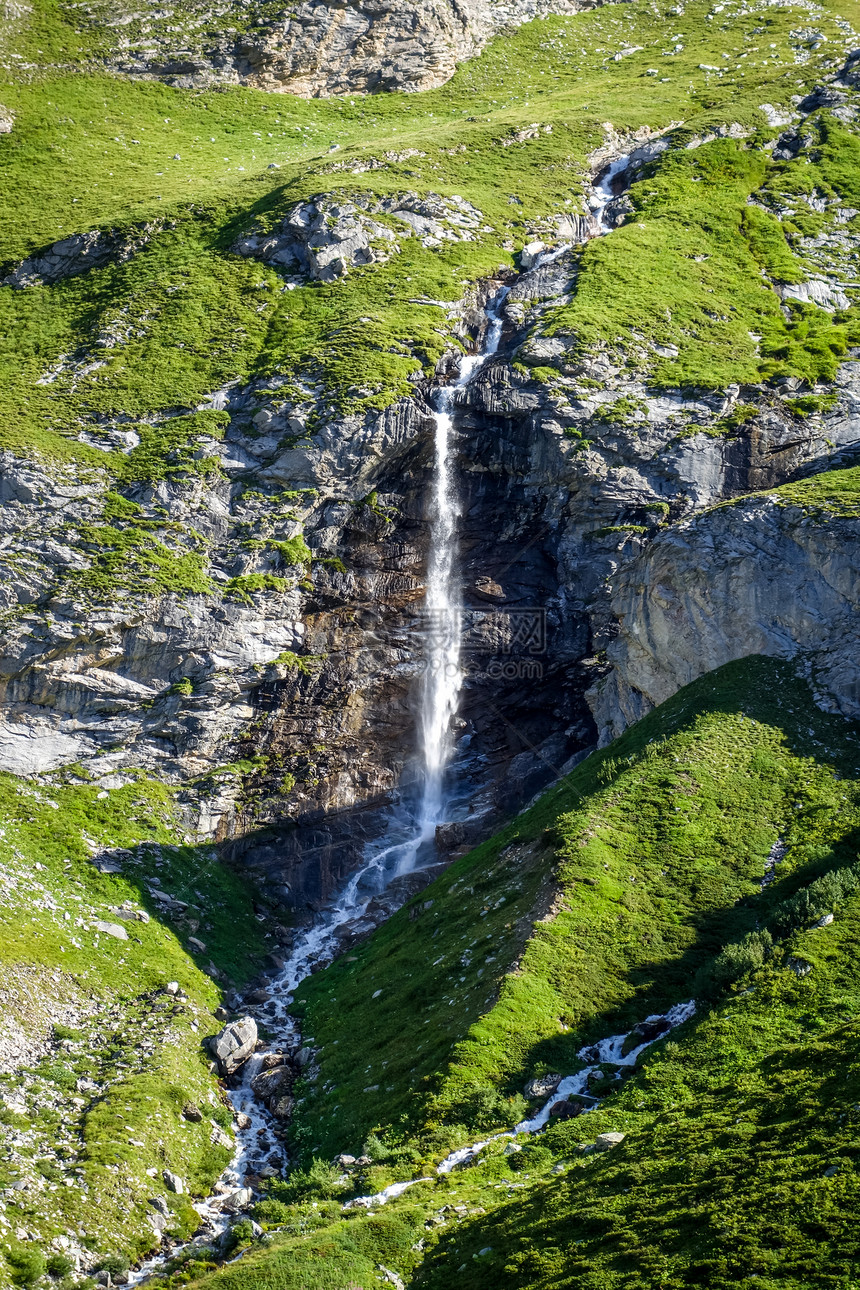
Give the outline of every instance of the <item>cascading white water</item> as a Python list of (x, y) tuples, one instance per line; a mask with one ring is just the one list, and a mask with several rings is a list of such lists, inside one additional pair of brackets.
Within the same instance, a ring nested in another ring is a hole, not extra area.
[(606, 222), (605, 213), (607, 208), (617, 195), (613, 190), (616, 178), (627, 169), (630, 159), (628, 155), (623, 155), (615, 159), (609, 166), (600, 181), (594, 186), (593, 195), (589, 200), (588, 204), (597, 225), (600, 235), (604, 235), (612, 231), (612, 226)]
[[(455, 391), (468, 384), (482, 365), (498, 351), (503, 325), (502, 310), (509, 288), (501, 288), (486, 309), (488, 323), (481, 352), (463, 358), (456, 382), (438, 391), (435, 419), (433, 485), (425, 606), (427, 621), (418, 726), (421, 773), (420, 790), (410, 811), (393, 815), (388, 837), (373, 847), (366, 861), (325, 913), (303, 933), (270, 989), (272, 998), (256, 1010), (272, 1039), (271, 1052), (286, 1052), (295, 1047), (299, 1034), (288, 1009), (297, 986), (317, 965), (336, 956), (341, 944), (338, 933), (361, 918), (371, 898), (394, 877), (412, 871), (421, 861), (446, 810), (445, 773), (453, 751), (451, 724), (456, 713), (462, 681), (460, 646), (462, 609), (456, 569), (459, 508), (452, 467), (452, 443), (455, 430)], [(210, 1240), (231, 1224), (231, 1198), (238, 1195), (249, 1176), (279, 1173), (287, 1161), (271, 1116), (256, 1096), (251, 1082), (262, 1071), (267, 1053), (259, 1052), (243, 1065), (241, 1085), (229, 1094), (238, 1115), (248, 1117), (244, 1128), (237, 1129), (237, 1149), (213, 1196), (195, 1205), (209, 1234), (199, 1239)], [(130, 1276), (130, 1285), (138, 1285), (163, 1264), (165, 1256), (157, 1256)]]
[(438, 391), (435, 412), (433, 499), (425, 602), (426, 626), (424, 645), (425, 663), (422, 685), (420, 721), (421, 791), (415, 818), (415, 834), (403, 847), (396, 871), (399, 875), (413, 870), (424, 847), (434, 839), (436, 828), (445, 819), (445, 774), (453, 749), (451, 725), (457, 710), (463, 676), (461, 668), (462, 603), (456, 573), (459, 507), (452, 469), (452, 446), (456, 390), (468, 384), (482, 365), (498, 351), (503, 324), (501, 311), (510, 288), (501, 288), (486, 309), (488, 324), (481, 352), (463, 359), (456, 382)]
[(461, 613), (460, 598), (455, 579), (458, 507), (451, 474), (451, 442), (453, 431), (453, 390), (440, 391), (438, 409), (435, 413), (433, 510), (425, 601), (426, 626), (425, 639), (425, 667), (422, 686), (420, 723), (423, 782), (417, 821), (421, 842), (432, 840), (437, 824), (442, 822), (444, 773), (451, 754), (451, 723), (456, 711), (462, 680), (460, 664)]

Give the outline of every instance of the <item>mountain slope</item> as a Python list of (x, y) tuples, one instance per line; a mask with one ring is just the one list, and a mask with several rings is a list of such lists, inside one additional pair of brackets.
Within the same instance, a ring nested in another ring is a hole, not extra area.
[[(755, 658), (728, 665), (684, 690), (582, 766), (486, 847), (463, 859), (357, 951), (307, 981), (301, 990), (306, 1040), (315, 1044), (314, 1074), (301, 1088), (294, 1133), (322, 1157), (290, 1183), (274, 1183), (256, 1214), (272, 1226), (274, 1244), (203, 1282), (224, 1287), (378, 1285), (380, 1262), (414, 1285), (510, 1286), (700, 1284), (842, 1285), (859, 1257), (850, 1217), (856, 1198), (857, 1015), (860, 973), (856, 956), (860, 745), (856, 726), (814, 708), (807, 688), (784, 663)], [(696, 1013), (621, 1072), (590, 1083), (600, 1108), (551, 1125), (512, 1154), (497, 1140), (459, 1171), (437, 1174), (434, 1165), (450, 1148), (512, 1126), (524, 1115), (523, 1078), (582, 1067), (579, 1049), (694, 996)], [(494, 867), (494, 892), (534, 839), (559, 895), (525, 943), (485, 908), (478, 875)], [(333, 1203), (411, 1177), (426, 1178), (372, 1217)], [(475, 1002), (476, 968), (490, 956), (502, 966), (489, 1005)], [(373, 1162), (341, 1179), (323, 1160), (364, 1147)], [(424, 1054), (421, 1036), (426, 1015), (455, 1049)], [(583, 1149), (608, 1130), (627, 1135), (609, 1155)], [(483, 943), (471, 969), (462, 963), (464, 927)]]
[[(7, 1286), (29, 1259), (43, 1268), (46, 1254), (86, 1270), (108, 1256), (138, 1258), (158, 1246), (163, 1230), (187, 1236), (200, 1224), (190, 1197), (206, 1195), (233, 1155), (232, 1115), (200, 1043), (221, 1027), (213, 1015), (224, 988), (242, 984), (256, 971), (268, 947), (248, 894), (209, 846), (186, 845), (176, 804), (163, 788), (140, 775), (108, 790), (88, 784), (84, 775), (67, 773), (35, 785), (2, 775), (0, 958), (3, 974), (0, 1032), (0, 1187), (0, 1284)], [(184, 1194), (173, 1193), (163, 1177), (165, 1169), (183, 1179)]]

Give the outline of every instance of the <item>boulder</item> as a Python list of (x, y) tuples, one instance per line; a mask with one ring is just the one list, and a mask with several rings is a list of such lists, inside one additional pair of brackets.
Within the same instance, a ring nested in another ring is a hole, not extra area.
[(289, 1066), (285, 1064), (261, 1071), (251, 1082), (251, 1086), (255, 1094), (265, 1102), (270, 1103), (291, 1089), (293, 1082), (293, 1069)]
[(169, 1190), (178, 1195), (182, 1195), (186, 1192), (184, 1182), (180, 1176), (170, 1171), (165, 1169), (162, 1174), (163, 1181)]
[(619, 1132), (609, 1132), (598, 1135), (594, 1145), (596, 1150), (602, 1152), (610, 1150), (619, 1145), (624, 1141), (626, 1134)]
[(638, 1023), (628, 1034), (622, 1046), (622, 1055), (626, 1056), (630, 1052), (644, 1044), (651, 1043), (671, 1030), (671, 1026), (665, 1017), (658, 1017)]
[(225, 1026), (219, 1035), (210, 1040), (210, 1048), (217, 1062), (220, 1074), (224, 1076), (232, 1075), (255, 1050), (258, 1037), (257, 1026), (253, 1018), (246, 1016)]
[(535, 267), (541, 254), (547, 250), (546, 246), (541, 240), (536, 240), (527, 244), (522, 250), (520, 256), (520, 265), (523, 270), (529, 270)]
[(542, 1099), (555, 1092), (562, 1080), (562, 1075), (558, 1073), (551, 1073), (532, 1077), (524, 1086), (524, 1096), (530, 1100)]
[(249, 1207), (253, 1201), (253, 1193), (250, 1188), (240, 1188), (226, 1195), (222, 1203), (222, 1209), (236, 1213)]
[(101, 920), (97, 920), (94, 925), (94, 930), (119, 940), (128, 941), (128, 934), (126, 930), (122, 925)]
[(187, 1102), (183, 1108), (182, 1112), (183, 1118), (190, 1122), (201, 1122), (204, 1117), (199, 1107), (194, 1102)]
[(583, 1107), (580, 1102), (565, 1098), (555, 1102), (550, 1109), (549, 1113), (551, 1117), (561, 1120), (567, 1120), (576, 1117), (582, 1113)]

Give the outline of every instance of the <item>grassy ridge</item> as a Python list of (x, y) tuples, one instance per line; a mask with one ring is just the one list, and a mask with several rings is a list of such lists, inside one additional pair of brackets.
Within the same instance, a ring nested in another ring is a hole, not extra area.
[[(788, 324), (759, 268), (793, 282), (804, 270), (778, 228), (746, 210), (747, 198), (760, 189), (798, 196), (790, 235), (832, 218), (803, 205), (803, 194), (837, 192), (848, 202), (858, 186), (857, 143), (850, 131), (833, 122), (813, 169), (806, 159), (774, 166), (762, 149), (762, 102), (783, 108), (851, 45), (839, 5), (815, 11), (815, 21), (827, 41), (813, 50), (798, 32), (812, 19), (805, 9), (690, 4), (683, 13), (656, 14), (645, 4), (609, 6), (568, 19), (546, 19), (499, 39), (441, 89), (420, 95), (306, 101), (244, 90), (190, 91), (108, 77), (88, 62), (97, 27), (81, 28), (79, 56), (72, 13), (41, 1), (34, 18), (13, 23), (12, 37), (23, 61), (42, 66), (0, 77), (0, 99), (17, 114), (14, 131), (0, 138), (0, 265), (78, 230), (151, 222), (162, 228), (135, 260), (48, 288), (0, 292), (3, 443), (95, 462), (100, 458), (75, 438), (77, 427), (119, 414), (133, 418), (193, 411), (202, 396), (231, 380), (274, 374), (312, 381), (337, 407), (375, 407), (410, 391), (414, 372), (428, 371), (456, 339), (444, 312), (426, 301), (459, 301), (470, 283), (512, 263), (517, 249), (541, 228), (551, 236), (553, 218), (581, 208), (589, 154), (605, 140), (604, 122), (621, 132), (683, 124), (681, 144), (731, 123), (749, 132), (751, 146), (726, 141), (670, 154), (633, 193), (635, 216), (621, 229), (584, 252), (576, 299), (553, 323), (585, 349), (620, 342), (635, 364), (642, 338), (668, 338), (682, 350), (676, 360), (662, 359), (650, 374), (662, 384), (695, 383), (716, 386), (789, 372), (809, 380), (829, 376), (854, 324), (810, 309)], [(348, 281), (281, 292), (276, 274), (227, 254), (238, 231), (276, 219), (291, 203), (318, 191), (388, 193), (407, 190), (465, 195), (486, 219), (476, 240), (426, 250), (411, 238), (391, 263), (355, 271)], [(48, 385), (35, 384), (48, 369), (56, 373)]]

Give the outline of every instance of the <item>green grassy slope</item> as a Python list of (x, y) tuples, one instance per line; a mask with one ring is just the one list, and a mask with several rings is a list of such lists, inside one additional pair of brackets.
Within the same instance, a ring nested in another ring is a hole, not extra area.
[[(815, 846), (850, 845), (856, 821), (854, 787), (834, 777), (831, 766), (856, 774), (860, 747), (842, 721), (811, 710), (808, 696), (782, 664), (757, 659), (728, 667), (686, 689), (601, 753), (593, 756), (495, 838), (452, 867), (427, 893), (434, 906), (425, 911), (421, 899), (402, 911), (351, 957), (303, 983), (298, 996), (307, 1031), (322, 1048), (320, 1081), (308, 1094), (300, 1121), (306, 1142), (326, 1155), (356, 1148), (377, 1122), (391, 1127), (406, 1112), (412, 1126), (465, 1123), (473, 1129), (493, 1126), (483, 1100), (490, 1087), (512, 1095), (533, 1069), (568, 1069), (580, 1045), (670, 1006), (693, 993), (698, 969), (723, 946), (750, 930), (791, 879), (782, 869), (780, 884), (759, 892), (765, 859), (778, 836), (793, 843), (791, 864), (809, 863)], [(539, 924), (520, 957), (517, 920), (529, 914), (540, 874), (557, 887), (554, 915)], [(457, 1044), (440, 1069), (440, 1054)]]
[[(441, 353), (456, 342), (444, 312), (428, 301), (458, 301), (471, 282), (511, 263), (520, 245), (559, 215), (580, 209), (589, 153), (605, 141), (604, 122), (619, 132), (680, 127), (676, 150), (634, 192), (635, 215), (614, 236), (585, 250), (577, 298), (554, 323), (588, 349), (606, 341), (625, 345), (634, 364), (642, 336), (676, 341), (682, 352), (651, 373), (662, 383), (722, 384), (790, 372), (809, 378), (832, 374), (833, 354), (844, 350), (852, 322), (809, 310), (805, 328), (785, 321), (761, 269), (792, 282), (805, 272), (780, 229), (746, 207), (751, 192), (766, 204), (772, 190), (794, 201), (789, 237), (833, 221), (804, 201), (816, 191), (850, 200), (858, 185), (857, 139), (831, 120), (818, 159), (773, 164), (761, 146), (779, 131), (765, 128), (762, 102), (783, 110), (839, 63), (851, 43), (851, 5), (816, 8), (691, 4), (680, 14), (637, 3), (534, 23), (498, 41), (439, 90), (413, 96), (306, 101), (242, 90), (199, 92), (106, 76), (86, 56), (93, 29), (74, 35), (75, 10), (42, 2), (32, 16), (9, 24), (19, 63), (0, 73), (0, 100), (17, 115), (12, 133), (0, 137), (0, 264), (10, 266), (25, 254), (75, 231), (153, 222), (161, 230), (134, 260), (47, 288), (0, 292), (3, 379), (0, 424), (3, 443), (115, 465), (75, 439), (77, 428), (118, 412), (136, 418), (193, 411), (203, 394), (254, 374), (313, 379), (337, 406), (379, 406), (410, 390), (411, 373), (430, 370)], [(276, 220), (295, 200), (319, 191), (401, 192), (407, 189), (467, 196), (485, 215), (477, 240), (425, 250), (412, 238), (390, 263), (355, 271), (347, 281), (282, 292), (275, 274), (227, 252), (238, 231)], [(723, 141), (685, 152), (685, 143), (731, 123), (749, 132), (749, 142)], [(812, 20), (827, 39), (813, 48), (804, 32)], [(60, 364), (50, 384), (35, 382)], [(94, 357), (105, 365), (82, 372)]]
[[(851, 1215), (856, 1205), (859, 969), (857, 956), (860, 730), (819, 710), (787, 664), (755, 658), (728, 665), (683, 690), (601, 754), (596, 754), (493, 841), (458, 863), (414, 903), (354, 953), (303, 984), (305, 1035), (319, 1046), (319, 1089), (336, 1082), (328, 1097), (306, 1085), (296, 1121), (300, 1139), (318, 1148), (318, 1162), (288, 1183), (276, 1183), (256, 1214), (272, 1228), (272, 1243), (200, 1283), (220, 1288), (377, 1286), (381, 1263), (415, 1286), (622, 1286), (851, 1285), (860, 1257)], [(578, 1047), (695, 995), (696, 1015), (651, 1049), (585, 1118), (556, 1124), (511, 1157), (495, 1142), (470, 1167), (437, 1177), (433, 1164), (448, 1148), (511, 1125), (522, 1115), (521, 1084), (533, 1072), (578, 1069)], [(526, 853), (559, 892), (522, 950), (513, 914), (494, 926), (480, 882), (486, 872), (514, 907), (513, 880), (535, 907), (537, 877), (513, 875)], [(336, 1202), (408, 1177), (428, 1178), (374, 1216), (341, 1210)], [(343, 1184), (322, 1160), (365, 1145), (374, 1163)], [(501, 970), (488, 1007), (474, 981), (489, 948)], [(421, 1051), (423, 1021), (444, 1027), (440, 1048), (461, 1036), (448, 1058)], [(608, 1129), (628, 1135), (608, 1156), (582, 1149)], [(765, 860), (778, 838), (787, 848), (771, 883), (762, 888)], [(463, 968), (463, 929), (490, 942)], [(364, 1086), (385, 1080), (394, 1087), (365, 1092)], [(829, 926), (813, 926), (827, 912), (836, 914)]]
[[(186, 1234), (200, 1223), (188, 1197), (168, 1193), (160, 1176), (166, 1167), (184, 1179), (191, 1195), (206, 1195), (231, 1156), (229, 1113), (200, 1042), (222, 1025), (212, 1015), (225, 985), (244, 983), (257, 969), (268, 947), (247, 887), (219, 863), (213, 847), (186, 845), (171, 793), (145, 778), (107, 791), (68, 774), (32, 784), (0, 776), (0, 891), (0, 957), (4, 986), (4, 1022), (19, 1026), (37, 1045), (22, 1067), (0, 1077), (0, 1188), (7, 1189), (1, 1211), (7, 1222), (0, 1244), (0, 1285), (7, 1285), (21, 1255), (50, 1249), (55, 1237), (69, 1234), (91, 1253), (140, 1255), (155, 1244), (146, 1218), (150, 1196), (165, 1196), (171, 1206), (173, 1231)], [(168, 916), (150, 891), (155, 884), (187, 908)], [(198, 1123), (183, 1119), (182, 1109), (193, 1101), (204, 1114)], [(98, 921), (125, 928), (126, 940), (99, 930)], [(163, 993), (167, 982), (176, 980), (184, 994), (179, 1000)], [(122, 871), (101, 874), (93, 857)], [(193, 934), (205, 949), (190, 945)]]

